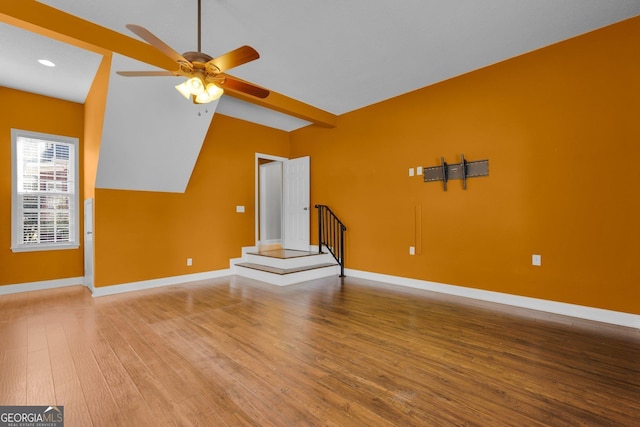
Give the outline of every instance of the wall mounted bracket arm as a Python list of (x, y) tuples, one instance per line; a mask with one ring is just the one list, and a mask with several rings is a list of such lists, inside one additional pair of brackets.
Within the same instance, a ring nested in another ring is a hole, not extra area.
[(441, 157), (441, 166), (424, 167), (423, 172), (424, 182), (442, 181), (444, 191), (447, 191), (447, 182), (451, 180), (462, 180), (462, 186), (466, 191), (468, 178), (484, 176), (488, 176), (489, 172), (489, 160), (467, 161), (462, 153), (460, 163), (450, 164), (445, 161), (444, 157)]

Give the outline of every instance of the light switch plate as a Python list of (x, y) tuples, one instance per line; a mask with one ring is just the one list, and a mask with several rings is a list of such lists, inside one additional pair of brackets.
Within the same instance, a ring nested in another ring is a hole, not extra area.
[(409, 176), (414, 176), (414, 168), (409, 168)]
[(245, 206), (238, 205), (237, 207), (236, 205), (236, 212), (239, 213), (244, 213), (245, 211)]
[(533, 254), (532, 257), (532, 265), (535, 266), (541, 266), (541, 255), (535, 254)]

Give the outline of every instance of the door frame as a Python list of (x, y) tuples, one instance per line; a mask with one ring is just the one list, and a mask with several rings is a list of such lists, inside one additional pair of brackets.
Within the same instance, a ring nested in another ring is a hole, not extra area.
[[(277, 161), (269, 161), (259, 164), (259, 171), (260, 172), (259, 183), (260, 187), (259, 192), (259, 237), (260, 245), (278, 245), (283, 243), (283, 226), (284, 222), (283, 215), (283, 209), (284, 205), (282, 195), (282, 191), (284, 187), (283, 170), (285, 162)], [(275, 190), (273, 186), (279, 186), (280, 190), (279, 211), (279, 224), (270, 217), (270, 209), (278, 205), (269, 199), (270, 192)], [(277, 238), (268, 239), (265, 235), (272, 231), (271, 228), (279, 226), (279, 233)], [(273, 169), (279, 170), (279, 180), (274, 174)]]
[(290, 159), (283, 157), (271, 155), (261, 153), (255, 153), (255, 170), (254, 174), (255, 180), (255, 199), (254, 203), (255, 209), (255, 246), (258, 246), (260, 243), (260, 199), (259, 200), (260, 192), (260, 185), (259, 181), (260, 171), (259, 160), (265, 160), (278, 161), (283, 162)]

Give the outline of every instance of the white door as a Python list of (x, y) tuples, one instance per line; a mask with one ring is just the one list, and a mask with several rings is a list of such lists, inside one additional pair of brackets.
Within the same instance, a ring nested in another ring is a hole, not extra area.
[(93, 227), (93, 199), (86, 199), (84, 202), (84, 285), (93, 290), (94, 288), (94, 250)]
[(308, 156), (295, 159), (287, 160), (283, 161), (283, 248), (308, 251), (310, 243), (310, 159)]

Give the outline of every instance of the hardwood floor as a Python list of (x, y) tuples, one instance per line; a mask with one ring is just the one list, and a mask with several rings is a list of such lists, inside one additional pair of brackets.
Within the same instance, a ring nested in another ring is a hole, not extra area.
[(64, 405), (66, 426), (295, 426), (318, 425), (343, 426), (463, 426), (635, 426), (640, 425), (640, 331), (392, 286), (350, 278), (330, 278), (282, 288), (237, 277), (96, 298), (81, 286), (0, 296), (0, 405)]

